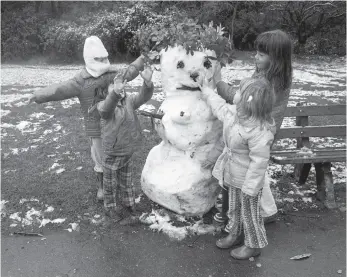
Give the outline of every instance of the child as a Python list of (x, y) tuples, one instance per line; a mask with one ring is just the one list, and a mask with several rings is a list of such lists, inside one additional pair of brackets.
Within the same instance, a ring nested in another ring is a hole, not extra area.
[[(56, 84), (34, 92), (29, 102), (44, 103), (51, 101), (58, 101), (75, 97), (79, 99), (84, 120), (84, 125), (87, 136), (90, 138), (91, 148), (91, 156), (95, 164), (94, 170), (97, 175), (98, 185), (97, 200), (103, 201), (102, 164), (102, 149), (100, 120), (100, 116), (93, 116), (88, 114), (88, 108), (92, 105), (94, 98), (95, 90), (101, 87), (104, 87), (111, 83), (119, 70), (111, 67), (108, 58), (108, 53), (100, 39), (94, 35), (86, 39), (84, 46), (83, 54), (85, 63), (85, 68), (71, 79), (62, 83)], [(138, 74), (138, 70), (143, 70), (143, 57), (141, 56), (128, 67), (133, 71), (128, 70), (125, 77), (128, 81), (134, 79)], [(132, 65), (138, 69), (133, 70)]]
[[(274, 89), (276, 100), (273, 108), (272, 115), (276, 124), (276, 131), (278, 132), (282, 123), (289, 98), (291, 82), (292, 82), (292, 62), (291, 58), (292, 52), (292, 43), (288, 35), (284, 32), (280, 30), (272, 30), (274, 31), (265, 32), (259, 35), (255, 42), (255, 46), (257, 53), (255, 57), (256, 69), (252, 77), (264, 77), (269, 80)], [(269, 186), (269, 182), (265, 182), (261, 200), (261, 204), (262, 214), (266, 223), (274, 221), (277, 212), (277, 208)], [(221, 80), (220, 69), (222, 68), (218, 68), (214, 77), (214, 81), (216, 84), (218, 94), (229, 103), (232, 104), (234, 99), (235, 91), (232, 87)], [(215, 215), (215, 221), (224, 222), (226, 218), (226, 214), (222, 212)], [(222, 210), (227, 210), (227, 201), (223, 201), (223, 205)], [(223, 190), (223, 198), (227, 200), (227, 190)]]
[(132, 156), (135, 151), (139, 149), (141, 142), (141, 133), (140, 124), (135, 112), (136, 109), (146, 102), (151, 99), (154, 88), (151, 80), (152, 76), (152, 70), (148, 68), (140, 73), (145, 82), (137, 95), (127, 95), (123, 90), (126, 82), (116, 76), (114, 85), (110, 85), (106, 99), (96, 103), (97, 110), (104, 121), (103, 136), (103, 153), (104, 151), (103, 165), (104, 203), (106, 224), (109, 225), (112, 220), (117, 221), (122, 220), (121, 224), (130, 224), (137, 221), (134, 208), (135, 203), (134, 198), (134, 189), (132, 181), (132, 166), (133, 160)]
[(228, 248), (241, 242), (244, 235), (244, 245), (231, 251), (231, 256), (236, 259), (247, 259), (260, 254), (260, 249), (268, 245), (263, 220), (260, 214), (260, 199), (264, 183), (265, 175), (270, 155), (270, 148), (273, 141), (276, 128), (271, 113), (274, 100), (274, 95), (269, 82), (264, 78), (253, 78), (243, 80), (240, 85), (240, 89), (234, 96), (234, 105), (227, 104), (225, 100), (213, 92), (211, 85), (205, 80), (201, 88), (203, 96), (211, 107), (213, 114), (223, 122), (223, 138), (225, 146), (223, 152), (217, 160), (212, 173), (219, 183), (229, 188), (229, 198), (228, 225), (229, 235), (216, 243), (219, 248)]

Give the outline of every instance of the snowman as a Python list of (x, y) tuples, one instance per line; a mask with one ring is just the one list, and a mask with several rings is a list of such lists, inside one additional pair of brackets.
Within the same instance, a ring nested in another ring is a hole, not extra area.
[(142, 172), (141, 181), (142, 190), (151, 200), (176, 213), (188, 216), (201, 216), (209, 211), (214, 205), (220, 189), (217, 181), (211, 176), (212, 169), (201, 166), (212, 155), (209, 155), (222, 135), (222, 123), (213, 115), (209, 106), (202, 98), (199, 86), (203, 77), (212, 78), (216, 65), (215, 52), (208, 50), (188, 52), (181, 46), (176, 46), (160, 51), (160, 59), (162, 75), (162, 86), (166, 97), (158, 111), (164, 117), (155, 120), (155, 128), (162, 140), (160, 144), (151, 149)]

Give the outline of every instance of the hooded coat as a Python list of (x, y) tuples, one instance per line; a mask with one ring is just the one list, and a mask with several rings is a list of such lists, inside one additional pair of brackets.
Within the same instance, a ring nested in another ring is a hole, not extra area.
[[(99, 38), (93, 36), (87, 38), (85, 42), (83, 54), (85, 62), (85, 67), (70, 80), (57, 84), (52, 85), (34, 92), (36, 103), (45, 103), (51, 101), (59, 101), (76, 97), (79, 99), (81, 109), (84, 119), (84, 123), (85, 131), (88, 137), (101, 137), (100, 117), (95, 113), (89, 115), (88, 109), (94, 104), (95, 90), (99, 88), (107, 88), (108, 86), (119, 72), (116, 68), (111, 70), (109, 62), (104, 63), (93, 60), (95, 57), (102, 58), (108, 57), (107, 51)], [(138, 75), (138, 71), (137, 74), (132, 76), (132, 80)]]

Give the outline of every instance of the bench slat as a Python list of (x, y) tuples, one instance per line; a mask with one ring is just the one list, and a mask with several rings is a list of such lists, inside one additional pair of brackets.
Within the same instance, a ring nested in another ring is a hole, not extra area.
[(309, 137), (329, 137), (342, 136), (346, 136), (346, 125), (331, 125), (327, 126), (317, 126), (295, 127), (287, 127), (279, 130), (279, 131), (276, 135), (276, 139), (287, 138)]
[(335, 162), (346, 162), (346, 157), (344, 156), (326, 156), (318, 157), (314, 156), (310, 157), (296, 157), (298, 158), (291, 157), (293, 158), (288, 157), (288, 158), (272, 156), (270, 159), (275, 163), (284, 165), (285, 164), (297, 164), (312, 163), (316, 163)]
[(305, 154), (298, 154), (298, 151), (272, 151), (270, 159), (274, 162), (278, 164), (293, 164), (312, 163), (335, 162), (346, 162), (346, 149), (337, 148), (335, 149), (324, 150), (312, 149), (314, 154), (310, 156), (309, 152), (305, 157)]
[[(329, 153), (333, 153), (341, 151), (346, 151), (346, 147), (330, 147), (328, 148), (313, 148), (311, 149), (312, 151), (317, 153), (318, 152), (323, 154), (328, 152)], [(288, 153), (296, 153), (301, 150), (297, 148), (290, 148), (292, 149), (282, 150), (273, 150), (271, 151), (271, 155), (284, 155)]]
[(287, 107), (285, 113), (285, 117), (306, 116), (316, 116), (337, 115), (346, 115), (346, 105), (330, 105), (326, 106), (305, 106)]
[[(337, 153), (341, 153), (343, 156), (346, 152), (346, 147), (336, 147), (332, 148), (325, 149), (327, 148), (322, 149), (316, 148), (310, 149), (317, 155), (323, 156), (330, 155), (334, 155)], [(271, 151), (271, 155), (277, 156), (281, 156), (296, 155), (302, 150), (298, 149), (290, 149), (288, 150), (279, 150)]]

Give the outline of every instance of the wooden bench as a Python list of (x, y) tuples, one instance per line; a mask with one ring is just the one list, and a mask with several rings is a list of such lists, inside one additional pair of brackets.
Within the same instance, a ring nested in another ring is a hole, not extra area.
[(346, 115), (346, 105), (312, 106), (304, 106), (300, 103), (295, 107), (287, 107), (284, 117), (296, 117), (296, 126), (283, 128), (276, 135), (276, 139), (291, 138), (296, 138), (297, 142), (297, 149), (284, 150), (271, 152), (271, 159), (274, 163), (283, 165), (286, 164), (295, 164), (295, 175), (300, 184), (304, 184), (309, 174), (312, 164), (314, 164), (316, 173), (317, 193), (316, 195), (319, 200), (323, 201), (326, 207), (331, 208), (336, 208), (334, 192), (334, 186), (331, 168), (331, 162), (346, 162), (346, 147), (335, 147), (323, 148), (311, 147), (309, 137), (346, 137), (346, 125), (309, 126), (309, 116), (321, 116)]

